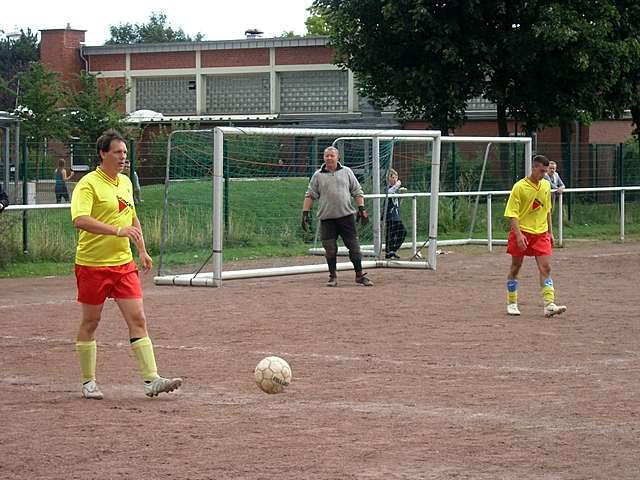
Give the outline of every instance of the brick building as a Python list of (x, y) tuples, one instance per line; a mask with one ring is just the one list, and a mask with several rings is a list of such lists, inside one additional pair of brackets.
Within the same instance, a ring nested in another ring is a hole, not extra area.
[[(82, 69), (98, 75), (99, 83), (106, 87), (129, 86), (130, 90), (121, 109), (135, 118), (136, 123), (167, 123), (185, 121), (207, 125), (249, 124), (254, 125), (399, 128), (426, 128), (427, 124), (419, 121), (401, 122), (391, 112), (381, 112), (372, 107), (366, 98), (358, 97), (353, 72), (341, 70), (333, 64), (333, 52), (326, 37), (268, 38), (178, 43), (91, 46), (84, 46), (85, 30), (66, 29), (41, 30), (41, 61), (51, 69), (60, 72), (64, 80), (72, 81)], [(576, 124), (571, 144), (604, 143), (615, 144), (623, 142), (631, 135), (632, 125), (630, 119), (615, 121), (597, 121), (588, 126)], [(469, 103), (466, 123), (454, 132), (458, 135), (497, 135), (495, 108), (490, 102), (478, 99)], [(537, 140), (544, 143), (560, 143), (559, 128), (548, 128), (538, 133)]]
[(398, 127), (392, 112), (382, 114), (371, 107), (366, 100), (357, 96), (352, 72), (341, 70), (333, 64), (333, 53), (324, 37), (283, 38), (155, 44), (88, 46), (83, 45), (85, 31), (81, 30), (42, 30), (41, 61), (51, 69), (60, 72), (64, 80), (72, 80), (82, 69), (97, 75), (100, 83), (105, 87), (129, 86), (130, 90), (121, 109), (128, 114), (150, 111), (162, 114), (153, 116), (135, 115), (137, 121), (164, 123), (187, 121), (208, 124), (261, 124), (295, 125), (306, 124), (334, 126), (359, 124), (363, 127)]

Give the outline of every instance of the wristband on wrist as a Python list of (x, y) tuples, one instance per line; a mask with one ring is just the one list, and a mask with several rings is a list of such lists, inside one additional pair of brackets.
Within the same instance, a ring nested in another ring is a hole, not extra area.
[(120, 235), (121, 227), (118, 227), (117, 229), (116, 236), (119, 237)]

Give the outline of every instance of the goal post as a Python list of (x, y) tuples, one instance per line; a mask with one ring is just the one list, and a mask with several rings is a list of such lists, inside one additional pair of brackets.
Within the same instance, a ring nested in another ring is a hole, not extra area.
[[(211, 131), (213, 143), (213, 156), (210, 169), (211, 193), (211, 229), (210, 270), (204, 271), (200, 268), (191, 273), (175, 273), (165, 274), (161, 270), (155, 278), (155, 284), (163, 285), (220, 286), (225, 279), (319, 272), (328, 270), (326, 264), (308, 265), (270, 266), (245, 270), (223, 270), (223, 245), (225, 241), (225, 227), (229, 228), (228, 215), (225, 205), (230, 180), (245, 181), (255, 181), (253, 187), (256, 192), (266, 185), (260, 175), (243, 172), (238, 173), (238, 166), (231, 166), (231, 150), (241, 151), (241, 143), (260, 138), (262, 151), (256, 148), (249, 160), (246, 151), (236, 156), (235, 161), (253, 165), (254, 169), (270, 162), (268, 152), (277, 148), (277, 142), (266, 143), (267, 138), (293, 139), (295, 151), (295, 138), (314, 139), (323, 139), (323, 145), (330, 145), (332, 139), (343, 137), (366, 138), (371, 139), (371, 156), (364, 159), (365, 166), (363, 175), (371, 175), (371, 193), (380, 195), (380, 139), (393, 140), (417, 139), (431, 143), (429, 221), (428, 231), (429, 247), (426, 260), (418, 262), (391, 262), (379, 259), (369, 260), (363, 258), (363, 268), (376, 268), (388, 266), (435, 269), (438, 228), (438, 198), (441, 133), (435, 130), (382, 130), (360, 129), (268, 128), (217, 127)], [(299, 205), (295, 210), (299, 214), (308, 178), (320, 165), (311, 161), (307, 170), (300, 177), (300, 169), (297, 165), (299, 191), (295, 193), (296, 199), (286, 199)], [(380, 248), (380, 198), (373, 202), (374, 217), (372, 223), (376, 231), (375, 235), (378, 252)], [(165, 180), (165, 192), (169, 192), (171, 164), (171, 147), (167, 153), (167, 176)], [(353, 268), (349, 262), (337, 265), (339, 270)], [(166, 225), (167, 206), (163, 221)], [(290, 225), (281, 228), (291, 229)]]
[[(501, 211), (513, 182), (531, 170), (532, 139), (527, 137), (483, 137), (441, 136), (439, 131), (403, 130), (220, 127), (215, 129), (173, 131), (168, 140), (165, 186), (165, 204), (161, 229), (159, 269), (155, 280), (157, 284), (220, 286), (224, 280), (323, 272), (328, 270), (326, 263), (317, 257), (325, 253), (318, 240), (319, 220), (312, 214), (312, 233), (304, 233), (300, 227), (301, 204), (310, 178), (323, 162), (322, 151), (333, 144), (340, 151), (341, 163), (352, 169), (363, 186), (370, 224), (358, 230), (363, 257), (363, 268), (405, 268), (436, 269), (437, 254), (446, 252), (443, 246), (475, 244), (491, 245), (503, 243), (505, 224)], [(386, 226), (387, 205), (392, 198), (401, 201), (401, 222), (406, 226), (406, 238), (398, 247), (403, 260), (390, 258)], [(387, 176), (392, 168), (398, 172), (408, 193), (388, 193)], [(352, 270), (351, 262), (338, 262), (338, 270)], [(502, 233), (494, 240), (491, 227), (494, 221)], [(339, 246), (339, 256), (346, 255), (346, 247)], [(486, 223), (479, 221), (484, 215)]]
[[(438, 243), (439, 247), (470, 244), (487, 245), (490, 252), (493, 244), (504, 244), (504, 240), (494, 240), (492, 236), (492, 223), (501, 223), (500, 207), (511, 189), (512, 183), (522, 176), (530, 174), (533, 151), (532, 139), (528, 137), (498, 137), (442, 136), (441, 140), (439, 200), (439, 210), (438, 221), (445, 224), (445, 239), (438, 233)], [(415, 174), (416, 150), (431, 145), (423, 139), (414, 137), (397, 140), (379, 137), (381, 143), (393, 141), (396, 149), (390, 153), (391, 160), (387, 163), (380, 161), (380, 168), (384, 165), (387, 171), (391, 168), (399, 171), (403, 186), (408, 185), (410, 193), (398, 194), (384, 194), (373, 188), (364, 197), (373, 200), (374, 209), (377, 201), (387, 202), (396, 198), (406, 206), (402, 208), (403, 223), (407, 226), (409, 241), (402, 242), (401, 249), (411, 249), (414, 257), (431, 244), (427, 236), (418, 242), (419, 232), (424, 232), (424, 228), (417, 228), (419, 219), (418, 212), (424, 212), (426, 202), (420, 199), (428, 199), (431, 195), (427, 189), (414, 188), (421, 185)], [(362, 244), (363, 251), (379, 255), (383, 247), (374, 222), (373, 245)], [(467, 224), (459, 225), (459, 234), (451, 236), (450, 229), (451, 223), (463, 223), (455, 218), (456, 214)], [(314, 248), (310, 251), (317, 255), (324, 255), (323, 248)], [(339, 247), (339, 255), (344, 256), (348, 253), (345, 247)], [(486, 230), (484, 237), (474, 236), (477, 230)], [(341, 136), (333, 144), (353, 139)], [(499, 199), (495, 206), (492, 217), (492, 199)], [(504, 167), (506, 146), (508, 167)], [(411, 211), (410, 217), (405, 210), (408, 205)], [(481, 218), (486, 215), (486, 223), (482, 224)], [(445, 215), (451, 213), (453, 203), (453, 217)]]

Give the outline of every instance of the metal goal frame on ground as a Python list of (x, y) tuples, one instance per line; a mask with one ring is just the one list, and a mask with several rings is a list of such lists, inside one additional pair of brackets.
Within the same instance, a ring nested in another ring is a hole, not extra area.
[[(372, 199), (373, 252), (380, 257), (382, 238), (380, 218), (382, 201), (390, 195), (381, 191), (380, 142), (392, 140), (397, 141), (426, 142), (431, 145), (431, 166), (429, 191), (396, 195), (403, 197), (412, 197), (415, 206), (415, 199), (421, 196), (429, 197), (428, 218), (428, 234), (423, 244), (427, 251), (425, 259), (415, 257), (413, 262), (379, 258), (363, 259), (363, 268), (414, 268), (435, 270), (437, 261), (440, 169), (442, 143), (466, 142), (487, 143), (487, 150), (494, 143), (519, 143), (525, 146), (525, 171), (530, 172), (533, 142), (527, 137), (443, 137), (438, 130), (391, 130), (345, 129), (281, 128), (256, 128), (218, 127), (207, 132), (213, 133), (212, 198), (211, 270), (166, 275), (161, 272), (153, 279), (157, 285), (198, 286), (220, 287), (225, 280), (323, 272), (328, 271), (326, 263), (257, 268), (242, 270), (223, 270), (224, 231), (223, 212), (225, 140), (240, 136), (299, 136), (334, 139), (354, 138), (371, 141), (371, 158), (372, 192), (366, 192), (366, 197)], [(414, 207), (412, 228), (413, 236), (413, 252), (416, 253), (417, 245), (415, 221), (417, 217), (426, 212), (417, 212)], [(167, 202), (171, 148), (167, 153), (167, 175), (165, 181), (165, 205)], [(457, 244), (478, 243), (479, 239), (463, 238), (453, 242)], [(337, 270), (347, 270), (353, 268), (349, 262), (340, 262)], [(490, 244), (492, 239), (480, 240)], [(300, 204), (303, 196), (304, 192), (300, 192)], [(480, 181), (479, 190), (483, 187)]]

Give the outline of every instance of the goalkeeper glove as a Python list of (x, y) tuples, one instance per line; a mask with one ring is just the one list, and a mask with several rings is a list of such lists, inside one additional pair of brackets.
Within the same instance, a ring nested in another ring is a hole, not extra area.
[(302, 229), (306, 232), (308, 232), (310, 228), (309, 210), (302, 212), (302, 219), (301, 223)]
[(368, 214), (364, 206), (358, 206), (357, 219), (357, 221), (362, 225), (360, 226), (365, 226), (368, 224), (369, 220)]

